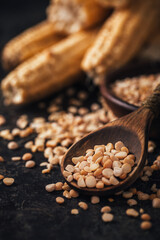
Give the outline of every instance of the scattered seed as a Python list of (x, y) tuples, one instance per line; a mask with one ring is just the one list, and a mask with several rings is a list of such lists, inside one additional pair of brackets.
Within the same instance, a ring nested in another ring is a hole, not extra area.
[(46, 174), (50, 173), (51, 170), (47, 168), (48, 169), (43, 169), (42, 172), (42, 174)]
[(74, 198), (77, 198), (79, 195), (80, 194), (76, 191), (72, 189), (70, 191), (70, 196)]
[(131, 198), (133, 195), (133, 193), (131, 192), (123, 192), (122, 196), (125, 198)]
[(139, 213), (134, 209), (127, 209), (126, 212), (127, 215), (133, 217), (138, 217), (139, 215)]
[(80, 202), (79, 201), (78, 206), (84, 210), (87, 210), (88, 208), (88, 204), (84, 202)]
[(55, 185), (55, 190), (60, 191), (58, 190), (62, 190), (63, 184), (62, 182), (57, 182)]
[(142, 214), (144, 213), (144, 209), (140, 208), (139, 212)]
[(14, 161), (20, 161), (21, 159), (21, 157), (19, 156), (14, 156), (16, 157), (12, 157), (11, 160)]
[(109, 222), (113, 221), (114, 218), (113, 214), (109, 213), (103, 213), (102, 218), (103, 221), (105, 222)]
[(100, 202), (100, 198), (97, 196), (92, 196), (91, 198), (91, 202), (92, 204), (96, 204)]
[(56, 187), (55, 184), (49, 184), (45, 186), (46, 191), (49, 192), (53, 192), (54, 191)]
[(128, 199), (127, 203), (129, 206), (133, 206), (138, 204), (136, 200), (134, 199)]
[(26, 162), (25, 165), (26, 168), (32, 168), (36, 165), (35, 161), (31, 160), (30, 160)]
[(150, 229), (152, 226), (151, 222), (147, 221), (143, 221), (140, 226), (142, 228), (140, 229), (146, 230)]
[(11, 186), (14, 182), (14, 178), (5, 178), (4, 177), (3, 182), (6, 186)]
[(63, 204), (64, 202), (64, 198), (60, 197), (58, 197), (57, 196), (56, 201), (58, 204)]
[(4, 176), (0, 174), (0, 180), (4, 179)]
[(110, 202), (114, 202), (114, 199), (112, 198), (108, 198), (109, 203)]
[(0, 162), (4, 162), (4, 159), (1, 155), (0, 158)]
[(147, 221), (151, 220), (151, 216), (148, 214), (145, 213), (141, 215), (141, 219)]
[(79, 210), (77, 209), (72, 209), (71, 212), (71, 214), (75, 215), (79, 214)]
[(31, 160), (33, 156), (32, 155), (31, 153), (26, 153), (22, 156), (22, 160), (26, 161)]
[(67, 198), (67, 199), (71, 199), (71, 196), (69, 191), (65, 190), (63, 193), (63, 196)]
[(6, 122), (6, 120), (3, 115), (0, 115), (0, 126), (4, 125)]
[(20, 148), (19, 147), (17, 143), (13, 141), (12, 141), (8, 143), (8, 149), (13, 150)]
[(105, 206), (101, 208), (101, 213), (107, 213), (111, 212), (111, 207), (107, 206)]
[(152, 202), (153, 209), (154, 208), (160, 208), (160, 198), (154, 198)]

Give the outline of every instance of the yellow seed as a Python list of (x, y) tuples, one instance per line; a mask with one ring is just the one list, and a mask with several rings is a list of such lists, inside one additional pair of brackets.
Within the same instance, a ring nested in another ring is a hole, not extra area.
[(13, 141), (12, 141), (8, 143), (8, 149), (13, 150), (17, 149), (19, 147), (17, 143)]
[(143, 221), (141, 224), (141, 229), (146, 230), (150, 229), (152, 226), (151, 222), (147, 221)]
[(74, 198), (77, 198), (79, 195), (80, 194), (76, 191), (72, 189), (70, 191), (70, 196)]
[(88, 208), (88, 207), (87, 203), (83, 202), (79, 202), (78, 205), (78, 206), (84, 210), (87, 210)]
[(60, 204), (64, 203), (64, 198), (61, 197), (57, 197), (56, 200), (57, 203)]
[(46, 191), (49, 192), (53, 192), (55, 189), (55, 184), (49, 184), (45, 186)]
[(62, 182), (57, 182), (55, 185), (55, 190), (60, 191), (58, 190), (62, 190), (63, 184)]
[(2, 175), (0, 175), (0, 180), (4, 179), (4, 176)]
[(96, 204), (100, 202), (100, 198), (97, 196), (92, 196), (91, 198), (91, 202), (92, 204)]
[(0, 158), (0, 162), (4, 162), (4, 159), (1, 155)]
[(4, 184), (8, 186), (12, 185), (14, 182), (14, 178), (4, 178), (3, 181)]
[(72, 209), (71, 212), (71, 214), (75, 215), (79, 214), (79, 210), (77, 209)]
[(113, 221), (114, 217), (113, 214), (109, 213), (104, 213), (102, 216), (102, 220), (105, 222), (109, 222)]
[(138, 217), (139, 213), (135, 210), (130, 208), (131, 209), (127, 209), (126, 212), (126, 213), (128, 216), (137, 217)]
[(111, 207), (107, 206), (105, 206), (101, 208), (101, 213), (103, 213), (107, 212), (107, 213), (111, 211)]
[(147, 221), (151, 219), (151, 216), (149, 214), (145, 214), (145, 213), (141, 215), (141, 219)]
[(32, 154), (30, 153), (26, 153), (22, 156), (22, 160), (27, 161), (32, 159)]
[(28, 168), (32, 168), (36, 165), (35, 161), (30, 160), (26, 162), (25, 167)]

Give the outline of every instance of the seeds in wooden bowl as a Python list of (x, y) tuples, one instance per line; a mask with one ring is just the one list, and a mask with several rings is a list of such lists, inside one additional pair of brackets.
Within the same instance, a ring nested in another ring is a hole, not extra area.
[[(71, 158), (74, 165), (68, 164), (65, 168), (63, 173), (66, 178), (68, 182), (76, 181), (77, 185), (82, 188), (94, 188), (101, 189), (106, 186), (113, 185), (117, 185), (120, 183), (121, 179), (125, 179), (132, 170), (135, 164), (135, 156), (132, 154), (130, 154), (128, 149), (123, 142), (119, 141), (115, 143), (114, 147), (112, 143), (108, 143), (105, 147), (105, 145), (98, 145), (94, 146), (94, 149), (88, 149), (85, 155)], [(129, 193), (124, 193), (124, 197), (129, 198), (133, 196), (133, 192), (127, 192)]]
[(118, 80), (114, 83), (111, 85), (111, 89), (114, 94), (119, 98), (131, 104), (138, 106), (140, 106), (143, 101), (150, 95), (151, 95), (156, 86), (160, 83), (160, 74), (156, 74), (158, 75), (150, 75), (146, 76), (144, 75), (137, 77), (130, 78), (126, 78), (122, 80)]

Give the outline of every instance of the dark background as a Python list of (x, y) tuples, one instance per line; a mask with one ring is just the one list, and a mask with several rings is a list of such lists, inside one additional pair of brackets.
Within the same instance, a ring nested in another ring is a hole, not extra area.
[[(34, 169), (26, 169), (23, 162), (11, 162), (11, 156), (21, 155), (26, 151), (22, 148), (14, 152), (7, 149), (7, 141), (0, 139), (0, 155), (4, 156), (6, 163), (0, 163), (0, 173), (15, 178), (15, 184), (10, 187), (4, 186), (0, 181), (0, 240), (10, 240), (14, 239), (19, 240), (39, 240), (44, 239), (48, 240), (53, 239), (57, 240), (66, 239), (72, 239), (83, 240), (87, 239), (98, 240), (111, 239), (115, 240), (126, 239), (143, 239), (147, 240), (156, 239), (160, 239), (160, 209), (152, 209), (151, 201), (139, 201), (138, 205), (134, 208), (138, 210), (142, 207), (146, 212), (150, 214), (152, 218), (153, 228), (149, 231), (144, 232), (140, 228), (141, 220), (127, 217), (124, 212), (128, 207), (125, 200), (121, 197), (115, 197), (115, 202), (109, 204), (107, 197), (103, 197), (100, 204), (94, 205), (89, 203), (89, 197), (82, 196), (78, 199), (66, 200), (64, 205), (60, 206), (55, 202), (55, 198), (62, 193), (47, 193), (44, 188), (46, 184), (62, 179), (58, 167), (53, 170), (51, 174), (46, 175), (42, 175), (41, 169), (38, 165), (44, 159), (42, 153), (37, 153), (34, 159), (37, 165)], [(25, 29), (39, 22), (45, 18), (45, 9), (48, 4), (48, 0), (0, 0), (0, 51), (5, 43)], [(22, 114), (28, 113), (30, 120), (35, 116), (42, 116), (47, 117), (46, 111), (39, 110), (36, 103), (24, 108), (12, 107), (4, 107), (1, 98), (0, 107), (0, 114), (6, 115), (7, 123), (2, 129), (15, 127), (16, 118)], [(134, 185), (137, 189), (145, 192), (149, 192), (152, 185), (155, 181), (160, 189), (160, 182), (159, 171), (153, 175), (150, 182), (144, 183), (138, 180)], [(115, 218), (113, 222), (108, 224), (101, 222), (100, 208), (105, 205), (110, 205)], [(85, 200), (89, 205), (88, 211), (80, 210), (80, 214), (76, 216), (72, 216), (70, 212), (72, 208), (77, 208), (77, 205), (80, 200)], [(89, 106), (91, 102), (97, 101), (97, 90), (90, 92), (90, 101), (84, 104)], [(149, 162), (154, 160), (159, 151), (157, 149), (155, 154), (149, 154)], [(6, 73), (0, 67), (0, 80), (4, 77)], [(17, 141), (22, 147), (24, 142), (30, 138), (18, 140)], [(64, 110), (68, 104), (63, 90), (64, 98)], [(87, 88), (77, 84), (76, 88), (82, 88), (87, 89)], [(44, 103), (48, 104), (49, 99), (46, 99)]]

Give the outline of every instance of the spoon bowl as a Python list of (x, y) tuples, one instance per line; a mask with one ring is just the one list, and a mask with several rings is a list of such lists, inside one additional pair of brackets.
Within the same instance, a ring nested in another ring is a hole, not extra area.
[(65, 179), (68, 184), (73, 188), (85, 194), (92, 195), (107, 195), (122, 191), (127, 187), (131, 185), (139, 176), (145, 164), (147, 152), (148, 134), (149, 127), (151, 122), (153, 118), (153, 113), (149, 109), (145, 108), (140, 108), (135, 112), (109, 123), (103, 127), (91, 133), (84, 137), (79, 141), (70, 147), (68, 151), (65, 155), (62, 161), (61, 166), (61, 170), (62, 174), (68, 164), (72, 164), (72, 158), (80, 156), (85, 155), (86, 150), (91, 148), (93, 149), (95, 145), (102, 145), (102, 144), (106, 145), (110, 142), (114, 144), (118, 141), (122, 141), (128, 148), (131, 153), (135, 155), (137, 164), (130, 173), (125, 180), (121, 180), (119, 184), (115, 186), (107, 186), (102, 189), (90, 188), (83, 188), (79, 187), (75, 181), (69, 182)]

